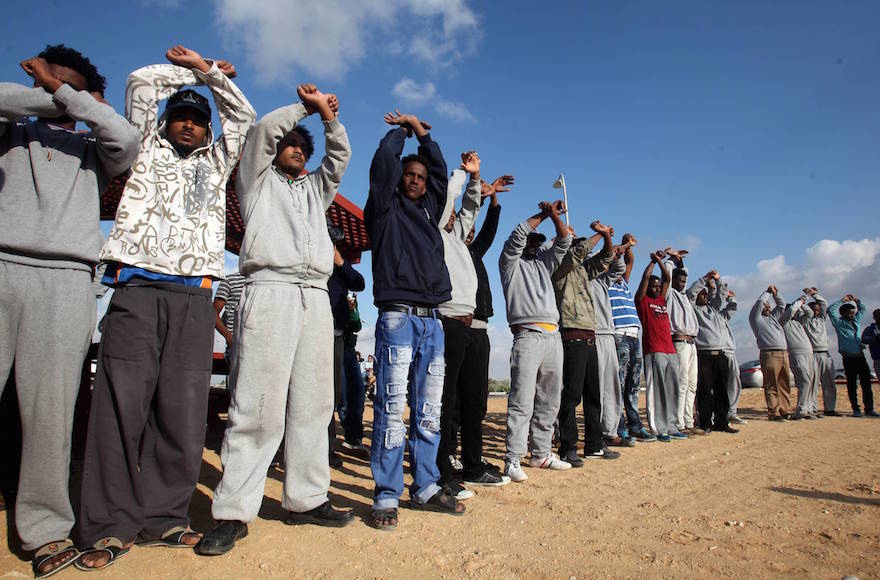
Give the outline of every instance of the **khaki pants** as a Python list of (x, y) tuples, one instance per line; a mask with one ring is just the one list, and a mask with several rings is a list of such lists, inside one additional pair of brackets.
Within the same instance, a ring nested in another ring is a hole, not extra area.
[(760, 362), (763, 374), (763, 385), (768, 411), (768, 417), (771, 419), (775, 417), (788, 415), (790, 411), (790, 366), (787, 351), (760, 351)]

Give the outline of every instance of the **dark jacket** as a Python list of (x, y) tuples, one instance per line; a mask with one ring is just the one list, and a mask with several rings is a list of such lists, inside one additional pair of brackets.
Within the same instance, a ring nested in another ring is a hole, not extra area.
[(489, 205), (484, 222), (479, 232), (475, 237), (469, 247), (478, 279), (478, 286), (476, 296), (476, 308), (473, 317), (479, 320), (487, 321), (493, 315), (492, 296), (487, 272), (482, 260), (494, 241), (499, 221), (501, 207), (500, 204), (495, 206)]
[(428, 134), (419, 138), (418, 153), (429, 161), (427, 191), (418, 201), (411, 201), (397, 189), (403, 170), (400, 158), (406, 137), (405, 129), (397, 128), (390, 130), (381, 141), (371, 163), (369, 196), (364, 210), (365, 225), (372, 244), (373, 291), (375, 304), (398, 302), (433, 306), (449, 300), (451, 296), (451, 284), (444, 260), (443, 243), (438, 227), (438, 221), (446, 201), (448, 178), (446, 164), (439, 147)]
[(873, 360), (880, 360), (880, 328), (877, 323), (873, 323), (865, 328), (861, 336), (861, 342), (868, 345), (870, 350), (871, 356)]
[(345, 261), (342, 266), (334, 266), (332, 274), (327, 283), (330, 303), (334, 321), (334, 328), (338, 330), (344, 330), (349, 322), (350, 314), (347, 297), (349, 291), (358, 292), (365, 290), (365, 281), (361, 274), (356, 271), (349, 262)]

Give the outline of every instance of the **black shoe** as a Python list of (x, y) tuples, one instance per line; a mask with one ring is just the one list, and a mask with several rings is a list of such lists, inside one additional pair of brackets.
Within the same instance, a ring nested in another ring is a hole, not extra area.
[(714, 430), (727, 433), (737, 433), (740, 431), (739, 430), (728, 425), (722, 428), (717, 428)]
[(481, 462), (484, 471), (488, 471), (493, 473), (496, 475), (500, 476), (504, 475), (501, 469), (495, 465), (489, 462), (482, 458), (481, 457)]
[(824, 411), (824, 415), (827, 417), (840, 417), (841, 415), (840, 413), (834, 410), (826, 411), (828, 410)]
[(584, 457), (587, 459), (616, 459), (620, 457), (620, 453), (615, 451), (609, 450), (606, 446), (596, 451), (584, 451)]
[(777, 422), (781, 422), (788, 421), (786, 417), (782, 415), (778, 415), (773, 417), (769, 420)]
[(449, 494), (457, 500), (462, 501), (470, 498), (474, 496), (474, 492), (471, 490), (465, 487), (457, 479), (451, 479), (442, 484), (449, 492)]
[(305, 512), (290, 512), (284, 523), (288, 525), (293, 525), (314, 524), (329, 527), (344, 527), (354, 519), (354, 515), (352, 511), (348, 511), (338, 510), (332, 507), (329, 500), (318, 507)]
[(329, 456), (329, 463), (330, 467), (338, 469), (343, 466), (343, 461), (339, 454), (335, 452), (331, 452)]
[(248, 535), (248, 525), (239, 521), (227, 520), (225, 521), (220, 521), (212, 530), (205, 534), (201, 541), (194, 548), (195, 553), (205, 556), (221, 555), (227, 552), (233, 548), (236, 541), (245, 537)]
[(564, 453), (560, 453), (560, 459), (571, 464), (572, 468), (579, 468), (584, 465), (584, 461), (577, 454), (577, 449), (571, 449)]
[(510, 482), (510, 478), (495, 471), (486, 468), (483, 472), (474, 477), (464, 476), (464, 482), (469, 485), (499, 487), (505, 485)]

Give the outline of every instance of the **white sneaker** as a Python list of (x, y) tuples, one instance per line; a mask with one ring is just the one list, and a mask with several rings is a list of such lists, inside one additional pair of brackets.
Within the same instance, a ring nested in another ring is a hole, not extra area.
[(545, 469), (558, 470), (566, 470), (572, 468), (571, 464), (558, 458), (558, 457), (555, 453), (551, 453), (542, 458), (530, 457), (529, 466)]
[(511, 461), (505, 461), (504, 473), (511, 481), (518, 482), (522, 482), (528, 479), (527, 475), (521, 467), (519, 460), (515, 460)]

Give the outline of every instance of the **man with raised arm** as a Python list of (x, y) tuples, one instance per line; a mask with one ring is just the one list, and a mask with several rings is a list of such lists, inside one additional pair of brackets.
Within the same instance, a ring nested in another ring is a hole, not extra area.
[[(606, 272), (612, 258), (611, 229), (596, 220), (589, 227), (603, 238), (602, 252), (589, 256), (593, 245), (590, 237), (575, 238), (560, 265), (552, 275), (560, 317), (560, 331), (563, 347), (563, 384), (558, 417), (560, 440), (559, 457), (574, 467), (582, 467), (584, 462), (577, 454), (578, 431), (576, 417), (576, 408), (583, 400), (584, 420), (584, 457), (614, 458), (620, 455), (610, 451), (606, 453), (602, 435), (600, 382), (596, 343), (596, 318), (590, 280)], [(574, 229), (569, 227), (570, 232), (574, 237)]]
[[(559, 314), (551, 277), (563, 260), (571, 244), (572, 236), (560, 216), (567, 210), (562, 200), (554, 202), (539, 202), (540, 211), (516, 227), (505, 244), (499, 260), (500, 276), (505, 297), (508, 322), (514, 336), (511, 354), (511, 388), (508, 401), (505, 465), (504, 473), (516, 482), (526, 481), (527, 476), (520, 465), (529, 445), (531, 454), (529, 466), (557, 470), (571, 469), (571, 464), (560, 459), (551, 451), (553, 426), (558, 414), (563, 381), (563, 350), (559, 332)], [(550, 249), (540, 247), (547, 238), (535, 230), (548, 217), (554, 222), (556, 237)]]
[(639, 416), (638, 403), (641, 381), (643, 361), (641, 344), (639, 338), (641, 326), (633, 297), (629, 288), (629, 282), (634, 262), (634, 255), (632, 249), (638, 242), (631, 233), (625, 233), (621, 242), (627, 246), (623, 254), (625, 267), (624, 273), (613, 282), (609, 288), (609, 298), (611, 306), (612, 318), (615, 328), (615, 343), (618, 359), (620, 382), (624, 407), (618, 427), (618, 436), (624, 439), (634, 439), (645, 442), (656, 441), (656, 437), (644, 427)]
[[(0, 306), (0, 394), (13, 372), (18, 396), (22, 435), (21, 467), (13, 521), (25, 550), (34, 551), (33, 570), (36, 577), (47, 576), (73, 563), (78, 553), (68, 536), (75, 520), (68, 489), (72, 425), (82, 366), (93, 333), (96, 307), (91, 285), (101, 241), (99, 222), (99, 195), (109, 181), (129, 168), (137, 153), (138, 131), (103, 101), (106, 82), (92, 63), (76, 50), (58, 44), (21, 63), (22, 70), (33, 79), (32, 86), (0, 82)], [(85, 134), (75, 131), (77, 122), (85, 123), (92, 132)]]
[[(790, 369), (784, 330), (782, 326), (785, 322), (785, 302), (778, 294), (777, 288), (771, 285), (759, 297), (750, 311), (749, 321), (760, 352), (760, 361), (763, 377), (763, 386), (770, 421), (786, 421), (790, 412)], [(770, 300), (775, 304), (771, 305)]]
[(811, 343), (814, 361), (814, 381), (816, 385), (814, 389), (814, 396), (816, 400), (814, 407), (818, 407), (818, 394), (821, 387), (823, 402), (823, 414), (827, 416), (838, 416), (836, 409), (837, 388), (835, 382), (835, 369), (833, 360), (829, 352), (827, 327), (826, 323), (827, 303), (815, 287), (803, 288), (804, 293), (811, 297), (812, 301), (808, 303), (808, 309), (802, 309), (799, 320), (804, 326)]
[[(229, 419), (222, 446), (223, 475), (214, 492), (212, 515), (218, 522), (195, 549), (200, 555), (218, 555), (229, 551), (238, 539), (247, 535), (247, 524), (256, 519), (263, 499), (267, 471), (283, 437), (285, 475), (281, 506), (290, 511), (284, 523), (342, 527), (353, 519), (352, 513), (333, 509), (327, 496), (330, 481), (327, 424), (333, 412), (333, 320), (327, 285), (334, 268), (334, 247), (327, 230), (325, 213), (333, 201), (351, 154), (346, 130), (337, 118), (338, 103), (334, 95), (324, 95), (312, 84), (302, 84), (296, 89), (301, 102), (274, 110), (250, 128), (235, 183), (246, 228), (238, 265), (247, 279), (237, 321), (237, 342), (232, 366), (236, 385), (230, 404)], [(325, 155), (316, 171), (301, 175), (314, 150), (311, 134), (300, 125), (307, 115), (319, 114), (325, 132)]]
[[(739, 366), (736, 356), (736, 343), (734, 334), (730, 325), (730, 321), (739, 307), (733, 291), (729, 289), (725, 280), (720, 277), (717, 281), (722, 303), (720, 312), (725, 323), (725, 339), (721, 346), (728, 364), (727, 381), (727, 390), (729, 405), (729, 409), (727, 417), (728, 423), (745, 424), (748, 422), (737, 415), (738, 404), (742, 390), (742, 382), (740, 377)], [(715, 270), (706, 276), (714, 278)]]
[[(103, 283), (115, 287), (105, 321), (91, 407), (85, 456), (79, 524), (81, 545), (90, 548), (76, 564), (83, 569), (104, 568), (126, 552), (136, 539), (150, 545), (193, 546), (200, 540), (199, 534), (188, 530), (190, 499), (200, 472), (211, 368), (215, 312), (211, 303), (211, 280), (223, 278), (225, 234), (226, 181), (242, 150), (245, 134), (257, 114), (231, 80), (236, 69), (225, 61), (211, 61), (180, 45), (165, 52), (171, 64), (147, 66), (133, 72), (127, 81), (126, 110), (128, 118), (141, 132), (140, 150), (122, 194), (115, 221), (99, 258), (108, 263)], [(223, 136), (214, 143), (209, 101), (185, 85), (206, 85), (214, 96)], [(167, 99), (164, 114), (157, 116), (159, 101)]]
[[(472, 370), (476, 378), (479, 391), (481, 428), (487, 412), (490, 346), (487, 329), (489, 318), (494, 314), (492, 306), (492, 295), (487, 271), (483, 262), (483, 258), (493, 243), (497, 231), (501, 207), (497, 199), (497, 194), (508, 191), (514, 180), (513, 175), (502, 175), (490, 183), (482, 182), (482, 202), (489, 198), (490, 202), (482, 225), (478, 234), (474, 235), (474, 228), (466, 240), (477, 277), (476, 306), (471, 326), (477, 353), (474, 358), (475, 366)], [(500, 469), (483, 458), (481, 461), (485, 469), (500, 476)]]
[[(646, 412), (649, 425), (660, 442), (671, 442), (670, 431), (676, 432), (676, 401), (678, 390), (678, 360), (675, 347), (672, 341), (666, 297), (670, 283), (670, 271), (661, 264), (665, 254), (661, 249), (651, 254), (651, 260), (644, 272), (635, 299), (636, 305), (643, 328), (643, 345), (646, 383)], [(651, 275), (655, 265), (660, 265), (662, 279)]]
[(683, 260), (688, 251), (666, 248), (666, 254), (669, 260), (663, 263), (663, 267), (671, 272), (671, 283), (667, 295), (672, 340), (679, 360), (679, 390), (676, 402), (677, 419), (676, 424), (677, 429), (669, 434), (674, 437), (680, 437), (679, 433), (686, 433), (694, 427), (694, 409), (698, 378), (698, 361), (695, 340), (700, 328), (694, 306), (686, 294), (688, 271)]
[(863, 350), (865, 346), (860, 339), (860, 324), (867, 307), (853, 294), (849, 294), (828, 306), (828, 315), (837, 333), (838, 341), (838, 350), (842, 357), (847, 384), (847, 389), (854, 417), (861, 417), (862, 413), (858, 403), (858, 393), (857, 382), (861, 384), (865, 414), (869, 416), (875, 417), (880, 415), (874, 408), (870, 372)]
[(862, 343), (868, 346), (871, 355), (876, 376), (880, 378), (880, 309), (875, 309), (872, 314), (874, 322), (865, 328), (862, 333), (861, 338)]
[(722, 312), (726, 305), (727, 286), (722, 286), (720, 276), (716, 270), (712, 270), (707, 275), (696, 280), (687, 291), (687, 297), (694, 302), (694, 307), (700, 329), (695, 339), (699, 366), (696, 402), (698, 413), (699, 426), (693, 429), (693, 433), (699, 435), (708, 435), (712, 430), (730, 433), (738, 433), (737, 429), (729, 426), (728, 419), (730, 407), (728, 396), (729, 375), (731, 371), (725, 351), (729, 335), (726, 319)]
[[(446, 164), (440, 149), (428, 132), (431, 126), (414, 116), (397, 113), (386, 113), (385, 122), (394, 126), (380, 142), (370, 167), (370, 190), (364, 213), (366, 227), (372, 243), (373, 293), (379, 316), (375, 332), (375, 363), (376, 387), (371, 455), (371, 465), (375, 486), (373, 506), (369, 519), (370, 525), (384, 531), (397, 528), (399, 498), (403, 491), (403, 460), (407, 430), (402, 417), (406, 404), (410, 406), (409, 456), (413, 481), (410, 490), (412, 508), (463, 515), (466, 507), (456, 500), (449, 488), (439, 485), (440, 474), (436, 462), (440, 433), (440, 418), (444, 377), (444, 335), (437, 306), (451, 299), (451, 282), (444, 260), (440, 217), (446, 202), (448, 181)], [(401, 157), (406, 138), (415, 134), (419, 143), (418, 154)]]
[(800, 319), (812, 313), (806, 304), (808, 296), (805, 292), (801, 297), (786, 306), (785, 316), (786, 320), (783, 325), (783, 330), (785, 335), (790, 364), (798, 393), (795, 412), (789, 418), (793, 420), (815, 419), (819, 409), (814, 407), (817, 391), (812, 390), (817, 387), (815, 380), (815, 364), (812, 345), (807, 332)]

